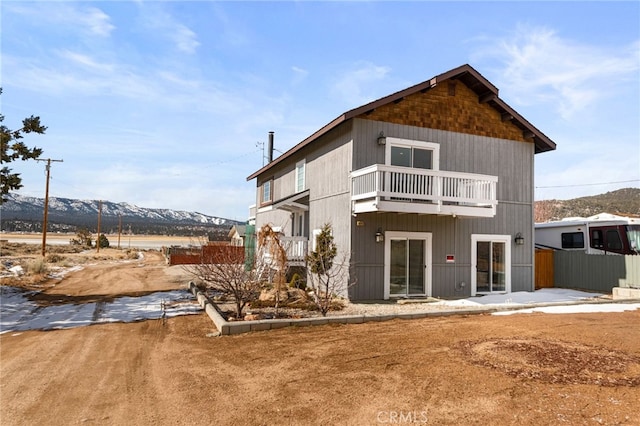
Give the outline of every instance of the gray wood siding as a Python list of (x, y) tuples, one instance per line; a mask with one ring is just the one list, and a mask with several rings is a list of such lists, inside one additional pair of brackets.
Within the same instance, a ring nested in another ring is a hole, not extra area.
[[(442, 298), (457, 298), (470, 296), (472, 267), (471, 250), (471, 239), (473, 234), (493, 234), (514, 236), (520, 231), (525, 239), (525, 245), (519, 246), (511, 243), (512, 291), (530, 291), (534, 290), (532, 230), (523, 228), (522, 220), (516, 219), (531, 214), (531, 207), (519, 204), (499, 204), (495, 218), (491, 219), (485, 218), (475, 219), (430, 215), (379, 213), (360, 214), (352, 220), (352, 261), (355, 267), (356, 286), (351, 289), (350, 296), (353, 300), (371, 300), (384, 298), (384, 243), (375, 243), (375, 234), (379, 227), (383, 232), (394, 231), (430, 232), (432, 236), (432, 296)], [(446, 263), (446, 255), (455, 255), (455, 263)]]
[[(385, 147), (377, 145), (377, 136), (381, 130), (386, 136), (440, 143), (440, 170), (487, 174), (497, 176), (499, 180), (497, 187), (498, 204), (495, 218), (458, 218), (430, 215), (379, 213), (358, 214), (352, 221), (352, 256), (357, 284), (350, 290), (350, 297), (354, 300), (366, 300), (381, 299), (384, 293), (384, 244), (375, 242), (375, 232), (379, 227), (384, 231), (432, 232), (432, 296), (450, 298), (469, 297), (471, 290), (471, 234), (516, 235), (519, 231), (525, 239), (525, 245), (519, 247), (512, 242), (512, 291), (532, 291), (534, 287), (533, 264), (533, 144), (387, 123), (368, 120), (356, 119), (353, 132), (354, 153), (353, 158), (353, 171), (374, 164), (384, 164)], [(447, 254), (453, 254), (456, 260), (454, 264), (445, 263)], [(358, 220), (363, 226), (355, 226)]]
[(377, 144), (378, 132), (383, 131), (385, 136), (432, 142), (440, 144), (440, 170), (497, 175), (499, 179), (497, 196), (499, 201), (515, 201), (529, 203), (533, 203), (533, 175), (534, 165), (533, 161), (534, 149), (533, 143), (519, 142), (425, 128), (421, 128), (360, 119), (355, 119), (353, 129), (354, 152), (353, 161), (353, 171), (375, 164), (385, 164), (385, 147)]
[[(351, 223), (350, 176), (352, 162), (351, 121), (334, 129), (322, 137), (310, 147), (301, 151), (284, 164), (278, 166), (270, 175), (260, 176), (257, 183), (258, 192), (263, 181), (273, 177), (273, 186), (274, 202), (295, 194), (295, 165), (298, 161), (305, 160), (305, 189), (309, 189), (309, 213), (307, 219), (310, 239), (314, 229), (319, 229), (326, 223), (330, 223), (334, 231), (334, 237), (341, 257), (349, 253), (351, 241), (350, 235)], [(289, 212), (263, 208), (256, 212), (256, 230), (267, 223), (273, 226), (279, 226), (287, 236), (291, 235), (291, 217)]]
[(346, 123), (323, 137), (323, 141), (319, 144), (320, 149), (306, 155), (306, 184), (310, 192), (309, 228), (311, 236), (314, 229), (320, 229), (324, 224), (330, 223), (334, 231), (334, 239), (339, 251), (339, 257), (349, 253), (351, 249), (351, 213), (350, 179), (349, 174), (351, 170), (352, 156), (351, 126)]
[[(275, 200), (293, 195), (295, 186), (295, 163), (306, 158), (306, 186), (310, 191), (309, 230), (318, 229), (325, 223), (332, 223), (335, 240), (341, 253), (350, 253), (353, 269), (352, 281), (357, 283), (348, 291), (351, 300), (369, 300), (382, 299), (384, 294), (384, 243), (375, 243), (375, 231), (399, 231), (430, 232), (432, 236), (432, 296), (446, 298), (469, 297), (471, 290), (471, 234), (514, 235), (520, 231), (525, 239), (525, 246), (512, 245), (512, 291), (530, 291), (534, 290), (533, 263), (533, 144), (360, 119), (355, 119), (334, 129), (273, 171)], [(440, 143), (440, 170), (498, 175), (497, 195), (499, 201), (495, 218), (455, 218), (448, 216), (382, 213), (351, 214), (349, 172), (374, 164), (385, 164), (385, 147), (377, 145), (377, 136), (381, 130), (386, 136)], [(284, 229), (288, 234), (290, 230), (289, 213), (269, 211), (256, 214), (256, 227), (269, 222)], [(445, 263), (448, 254), (455, 255), (455, 264)], [(258, 185), (264, 180), (271, 176), (261, 176)]]

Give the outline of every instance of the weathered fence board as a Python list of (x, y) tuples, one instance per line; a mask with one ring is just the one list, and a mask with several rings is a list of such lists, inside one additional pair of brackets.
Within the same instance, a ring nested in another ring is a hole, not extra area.
[(550, 288), (554, 287), (554, 250), (548, 249), (535, 250), (535, 289), (546, 288)]
[(625, 256), (625, 265), (627, 273), (626, 279), (621, 281), (619, 287), (635, 288), (640, 288), (640, 256), (630, 256)]
[(555, 251), (554, 256), (554, 281), (555, 287), (581, 289), (607, 293), (611, 293), (613, 287), (640, 287), (640, 256), (599, 255), (589, 254), (576, 251)]

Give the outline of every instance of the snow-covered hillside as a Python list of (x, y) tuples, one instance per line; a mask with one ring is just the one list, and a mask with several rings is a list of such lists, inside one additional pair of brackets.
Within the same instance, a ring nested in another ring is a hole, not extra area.
[[(201, 213), (163, 209), (145, 208), (122, 202), (118, 203), (107, 201), (102, 201), (101, 215), (103, 219), (111, 217), (121, 217), (129, 220), (183, 224), (229, 226), (239, 223), (233, 220), (205, 215)], [(2, 211), (3, 219), (21, 219), (25, 220), (41, 218), (43, 213), (44, 205), (44, 199), (16, 194), (8, 194), (6, 202), (2, 204)], [(48, 213), (50, 218), (68, 218), (92, 216), (98, 216), (99, 200), (82, 200), (63, 198), (49, 197)]]

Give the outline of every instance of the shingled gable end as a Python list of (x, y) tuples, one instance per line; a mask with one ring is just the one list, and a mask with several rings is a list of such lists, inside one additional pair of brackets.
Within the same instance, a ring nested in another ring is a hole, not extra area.
[(499, 98), (497, 88), (469, 65), (463, 65), (421, 83), (344, 113), (247, 178), (257, 180), (255, 215), (256, 230), (268, 223), (280, 230), (290, 246), (292, 263), (304, 269), (304, 253), (312, 249), (314, 231), (331, 222), (339, 248), (348, 255), (352, 265), (350, 281), (356, 282), (347, 295), (353, 300), (432, 296), (441, 297), (465, 297), (471, 294), (506, 293), (519, 290), (533, 291), (533, 154), (554, 150), (555, 143)]

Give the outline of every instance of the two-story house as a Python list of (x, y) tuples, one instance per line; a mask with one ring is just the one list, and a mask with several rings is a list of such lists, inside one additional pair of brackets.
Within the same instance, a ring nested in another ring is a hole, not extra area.
[(256, 230), (268, 223), (299, 243), (295, 247), (312, 250), (314, 234), (326, 223), (330, 223), (339, 251), (347, 254), (352, 266), (350, 300), (370, 300), (418, 296), (458, 298), (474, 295), (534, 290), (534, 155), (555, 149), (555, 143), (502, 100), (496, 87), (469, 65), (463, 65), (421, 83), (344, 113), (248, 177), (257, 181), (255, 217)]

